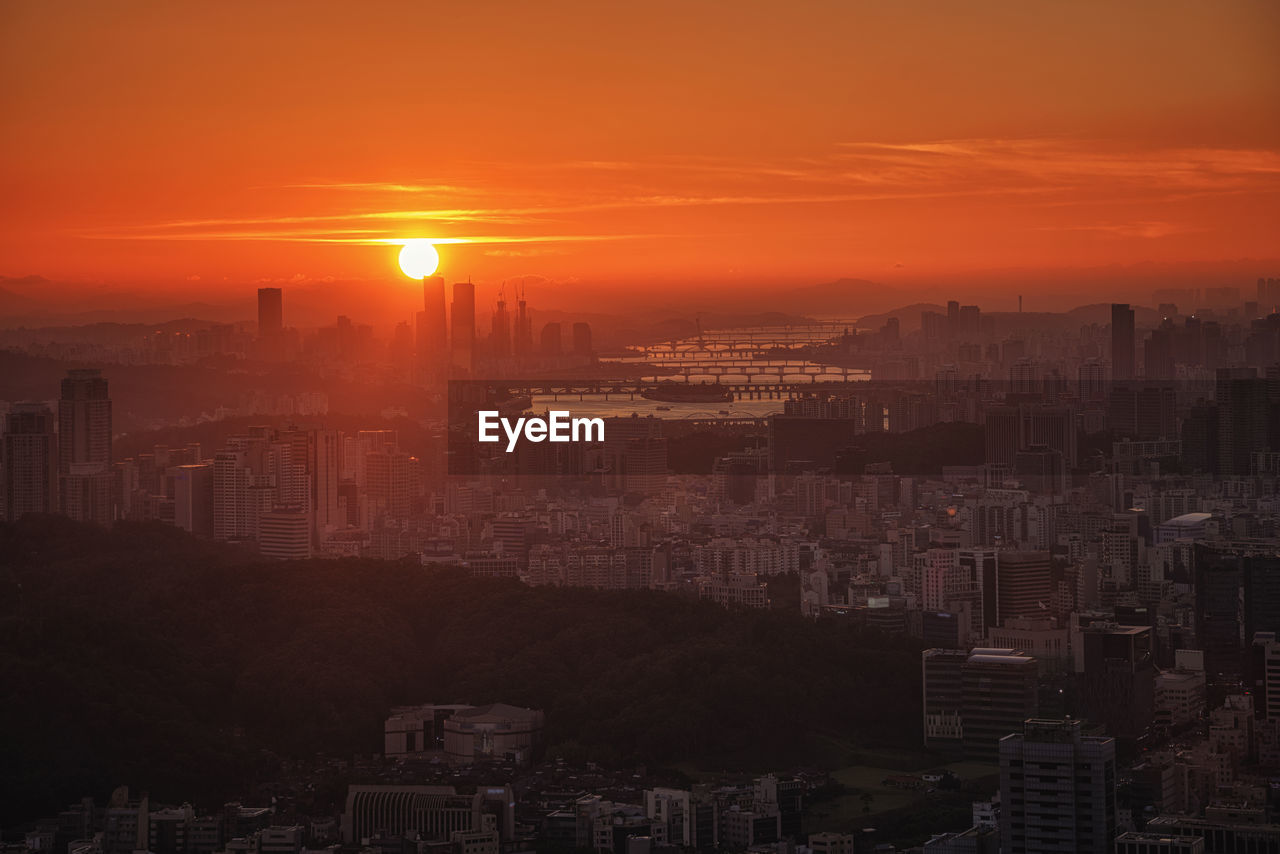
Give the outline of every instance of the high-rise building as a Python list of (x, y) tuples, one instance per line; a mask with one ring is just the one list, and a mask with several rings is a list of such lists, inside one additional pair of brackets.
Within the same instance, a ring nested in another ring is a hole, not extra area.
[(303, 507), (295, 505), (280, 505), (267, 512), (260, 514), (258, 521), (258, 536), (257, 540), (260, 552), (266, 557), (276, 559), (305, 559), (311, 557), (311, 527), (307, 512)]
[(420, 316), (416, 345), (419, 358), (429, 364), (444, 362), (448, 354), (448, 336), (445, 280), (441, 275), (423, 278), (423, 293), (424, 309)]
[(1027, 718), (1035, 716), (1038, 710), (1038, 660), (1015, 649), (974, 649), (961, 668), (961, 718), (964, 753), (968, 758), (994, 762), (998, 754), (998, 744), (1006, 735), (1019, 731)]
[(111, 464), (112, 413), (107, 381), (97, 369), (78, 369), (69, 371), (67, 377), (62, 380), (59, 404), (59, 454), (58, 469), (60, 474), (68, 474), (75, 466), (91, 466), (95, 468), (109, 468)]
[(963, 706), (962, 677), (963, 667), (971, 654), (966, 650), (958, 649), (927, 649), (922, 654), (923, 714), (923, 730), (925, 748), (958, 751), (962, 748), (963, 731), (962, 720)]
[(454, 283), (452, 305), (450, 346), (451, 364), (456, 374), (468, 377), (475, 369), (476, 320), (475, 309), (475, 286), (470, 282)]
[(174, 503), (175, 525), (200, 537), (213, 537), (213, 527), (214, 465), (211, 461), (171, 467), (167, 473), (172, 480), (174, 492)]
[(1103, 361), (1096, 359), (1088, 359), (1078, 368), (1078, 395), (1081, 401), (1085, 403), (1104, 401), (1107, 397), (1107, 370), (1106, 365)]
[(1101, 625), (1085, 627), (1079, 641), (1082, 651), (1081, 699), (1088, 719), (1104, 726), (1106, 732), (1119, 741), (1134, 744), (1147, 733), (1155, 714), (1155, 670), (1151, 628), (1146, 626), (1125, 626)]
[(1215, 397), (1218, 420), (1218, 473), (1225, 475), (1246, 476), (1250, 474), (1253, 454), (1267, 447), (1270, 418), (1267, 381), (1258, 377), (1253, 368), (1221, 368), (1216, 371)]
[(114, 477), (111, 470), (112, 408), (107, 381), (97, 369), (74, 369), (62, 381), (58, 410), (59, 418), (59, 436), (58, 468), (62, 511), (73, 519), (107, 525), (114, 519), (113, 493)]
[(1135, 376), (1135, 314), (1128, 304), (1118, 304), (1111, 305), (1112, 376), (1115, 381), (1132, 380)]
[(1050, 555), (1046, 551), (1020, 551), (1000, 551), (997, 570), (996, 589), (998, 624), (1003, 625), (1005, 621), (1013, 617), (1031, 617), (1043, 615), (1049, 612), (1052, 599), (1052, 586)]
[(512, 353), (512, 338), (511, 319), (508, 311), (504, 293), (501, 292), (491, 319), (491, 328), (489, 340), (489, 349), (491, 357), (498, 359), (508, 358)]
[(38, 403), (19, 403), (5, 416), (2, 469), (4, 496), (3, 507), (6, 521), (14, 521), (29, 513), (52, 513), (58, 510), (57, 486), (58, 470), (57, 462), (58, 446), (54, 426), (54, 415), (46, 405)]
[(258, 307), (258, 334), (261, 339), (266, 340), (280, 336), (283, 330), (282, 295), (282, 289), (266, 287), (257, 289)]
[(1116, 768), (1114, 739), (1082, 735), (1080, 721), (1029, 719), (1020, 731), (1002, 738), (999, 745), (1001, 808), (1001, 851), (1005, 854), (1051, 854), (1055, 852), (1106, 852), (1111, 850), (1116, 828)]
[(961, 576), (975, 589), (980, 592), (982, 626), (989, 628), (999, 626), (998, 595), (997, 583), (999, 552), (993, 549), (975, 548), (959, 549), (957, 560)]

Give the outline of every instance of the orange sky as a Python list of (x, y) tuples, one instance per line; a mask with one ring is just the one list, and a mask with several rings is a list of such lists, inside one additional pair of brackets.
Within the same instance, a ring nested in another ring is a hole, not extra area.
[(525, 274), (577, 281), (786, 280), (809, 283), (846, 275), (888, 281), (1005, 267), (1050, 268), (1276, 258), (1280, 224), (1280, 4), (1269, 2), (758, 2), (306, 2), (60, 2), (8, 0), (0, 7), (0, 177), (0, 275), (149, 284), (193, 292), (290, 277), (396, 280), (395, 250), (377, 242), (414, 236), (465, 241), (442, 249), (444, 275), (487, 282)]

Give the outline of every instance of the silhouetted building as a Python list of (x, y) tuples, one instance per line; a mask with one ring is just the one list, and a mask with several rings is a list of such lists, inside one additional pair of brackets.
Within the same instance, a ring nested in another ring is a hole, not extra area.
[(1088, 719), (1103, 725), (1107, 733), (1118, 740), (1133, 745), (1146, 735), (1155, 714), (1155, 668), (1150, 627), (1118, 626), (1086, 627), (1081, 636), (1083, 667), (1081, 696)]
[(258, 521), (258, 548), (265, 557), (277, 559), (308, 559), (311, 555), (311, 539), (310, 522), (306, 510), (300, 506), (280, 506), (260, 515)]
[(1135, 376), (1135, 314), (1128, 304), (1111, 304), (1112, 379), (1116, 381), (1132, 380)]
[(258, 333), (260, 338), (264, 339), (277, 338), (283, 332), (282, 288), (258, 288), (257, 294), (258, 306)]
[(961, 669), (962, 706), (961, 711), (962, 738), (965, 756), (987, 762), (997, 759), (999, 741), (1009, 734), (1021, 730), (1022, 722), (1038, 712), (1038, 664), (1034, 657), (1009, 649), (979, 649), (972, 650)]
[(1001, 854), (1049, 854), (1053, 852), (1109, 852), (1116, 829), (1116, 772), (1114, 740), (1083, 735), (1079, 720), (1027, 720), (1021, 732), (1004, 737), (999, 744), (1001, 815)]
[(59, 441), (58, 464), (62, 511), (73, 519), (105, 525), (110, 524), (114, 517), (113, 488), (115, 478), (111, 470), (112, 403), (108, 394), (108, 382), (97, 369), (70, 370), (62, 382), (59, 403)]
[(1050, 556), (1048, 552), (1040, 551), (1023, 552), (1003, 550), (998, 555), (996, 590), (998, 620), (1000, 625), (1012, 617), (1032, 617), (1047, 614), (1052, 597), (1052, 585)]
[(451, 362), (454, 371), (463, 376), (469, 376), (475, 369), (476, 320), (475, 311), (475, 287), (471, 282), (454, 283), (452, 305), (450, 346)]
[(213, 462), (203, 462), (172, 467), (168, 472), (173, 480), (175, 525), (200, 537), (213, 537)]
[(14, 521), (29, 513), (52, 513), (58, 510), (57, 486), (58, 482), (58, 445), (54, 427), (54, 415), (46, 405), (37, 403), (18, 403), (5, 417), (5, 432), (3, 438), (3, 460), (4, 512), (6, 521)]

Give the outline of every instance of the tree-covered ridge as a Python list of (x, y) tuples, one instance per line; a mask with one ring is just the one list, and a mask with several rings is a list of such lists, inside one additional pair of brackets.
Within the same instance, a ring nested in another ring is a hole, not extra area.
[(860, 632), (838, 620), (812, 622), (792, 613), (728, 610), (676, 594), (526, 587), (517, 582), (474, 579), (459, 571), (372, 560), (265, 562), (160, 524), (121, 524), (108, 533), (52, 517), (30, 517), (0, 530), (0, 754), (7, 757), (2, 796), (9, 823), (126, 781), (163, 799), (220, 798), (244, 784), (264, 749), (284, 755), (381, 751), (382, 721), (393, 704), (424, 702), (504, 702), (545, 709), (549, 750), (604, 761), (666, 762), (749, 757), (804, 761), (817, 733), (876, 744), (913, 744), (919, 714), (918, 653), (899, 640)]

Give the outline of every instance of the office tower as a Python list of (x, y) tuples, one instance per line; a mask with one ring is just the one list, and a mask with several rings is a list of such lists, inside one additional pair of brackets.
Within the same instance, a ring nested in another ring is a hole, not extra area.
[(260, 338), (264, 340), (277, 337), (283, 332), (282, 296), (282, 288), (259, 288), (257, 292), (258, 306), (258, 333)]
[(114, 479), (111, 469), (112, 404), (108, 394), (108, 382), (97, 369), (70, 370), (62, 382), (58, 409), (59, 425), (59, 441), (58, 464), (62, 511), (73, 519), (107, 525), (113, 520), (114, 508), (112, 499)]
[(411, 456), (392, 447), (384, 446), (366, 454), (365, 467), (370, 518), (385, 515), (395, 519), (407, 518), (410, 510)]
[(1001, 812), (1001, 854), (1049, 854), (1053, 852), (1109, 852), (1116, 829), (1116, 776), (1115, 741), (1110, 738), (1084, 736), (1078, 720), (1053, 720), (1031, 719), (1016, 733), (1004, 737), (999, 744)]
[(1266, 381), (1259, 378), (1253, 368), (1221, 368), (1216, 372), (1215, 397), (1218, 419), (1218, 473), (1225, 475), (1246, 476), (1250, 474), (1253, 454), (1268, 446), (1269, 406)]
[(1002, 471), (1011, 471), (1015, 463), (1016, 452), (1022, 447), (1022, 418), (1019, 409), (1015, 407), (992, 407), (985, 412), (985, 463), (990, 468), (996, 468)]
[(574, 322), (572, 329), (572, 341), (574, 356), (589, 357), (593, 355), (592, 333), (590, 325), (584, 322)]
[(6, 521), (15, 521), (27, 513), (52, 513), (57, 511), (58, 447), (54, 426), (54, 415), (46, 405), (37, 403), (17, 403), (4, 419), (6, 424), (3, 440), (3, 465), (4, 509)]
[(993, 549), (975, 548), (959, 549), (957, 558), (960, 574), (972, 587), (980, 592), (981, 625), (987, 628), (998, 626), (998, 588), (997, 584), (999, 552)]
[(1104, 726), (1105, 731), (1119, 742), (1136, 743), (1147, 734), (1155, 715), (1155, 675), (1152, 630), (1146, 626), (1127, 626), (1099, 625), (1085, 628), (1080, 637), (1082, 652), (1081, 698), (1088, 720)]
[(1015, 650), (978, 648), (972, 651), (962, 668), (961, 679), (962, 705), (961, 709), (962, 741), (966, 757), (989, 762), (997, 759), (999, 741), (1007, 735), (1021, 729), (1023, 721), (1036, 715), (1038, 708), (1038, 664), (1035, 658)]
[(492, 358), (501, 359), (508, 358), (512, 353), (512, 340), (511, 319), (506, 307), (505, 292), (500, 291), (496, 307), (491, 318), (491, 329), (489, 339), (489, 354)]
[(451, 364), (455, 372), (462, 376), (470, 376), (475, 368), (475, 347), (476, 335), (475, 312), (475, 286), (469, 282), (454, 284), (451, 320), (451, 339), (450, 344)]
[(439, 275), (423, 278), (423, 295), (424, 307), (422, 315), (422, 322), (419, 328), (420, 336), (418, 343), (419, 353), (430, 361), (441, 360), (448, 354), (446, 291), (445, 279)]
[(946, 325), (948, 337), (954, 337), (959, 334), (960, 326), (960, 303), (954, 299), (947, 302), (947, 320)]
[(213, 502), (214, 464), (209, 462), (172, 466), (167, 473), (173, 482), (175, 525), (198, 536), (213, 537)]
[(75, 466), (90, 466), (96, 468), (108, 468), (111, 463), (112, 414), (107, 382), (96, 369), (69, 370), (67, 377), (62, 380), (59, 404), (59, 474), (68, 474)]
[(1135, 315), (1129, 304), (1116, 304), (1111, 305), (1112, 374), (1113, 380), (1124, 381), (1133, 379), (1135, 375)]
[(999, 406), (987, 408), (985, 415), (985, 457), (987, 466), (997, 472), (1010, 472), (1015, 469), (1017, 453), (1033, 446), (1043, 446), (1059, 453), (1063, 460), (1064, 474), (1077, 466), (1078, 445), (1075, 412), (1070, 406), (1026, 405), (1021, 406)]
[(959, 309), (959, 335), (967, 341), (975, 341), (981, 336), (981, 311), (979, 306), (973, 305), (961, 305)]
[(1048, 614), (1052, 595), (1052, 584), (1049, 553), (1042, 551), (1000, 551), (997, 570), (997, 610), (999, 625), (1004, 625), (1005, 621), (1013, 617), (1032, 617)]
[(258, 547), (263, 556), (274, 559), (308, 559), (311, 555), (311, 525), (306, 511), (303, 507), (295, 505), (281, 505), (261, 514), (258, 520)]
[(1062, 454), (1044, 445), (1031, 445), (1025, 450), (1019, 450), (1015, 456), (1015, 473), (1022, 482), (1024, 487), (1034, 493), (1052, 495), (1061, 494), (1064, 490), (1066, 479)]
[(1088, 359), (1078, 368), (1078, 395), (1081, 401), (1086, 403), (1104, 401), (1107, 396), (1107, 373), (1105, 363), (1097, 359)]
[(562, 355), (562, 342), (561, 325), (556, 321), (545, 325), (542, 330), (540, 338), (542, 356), (555, 357)]
[(261, 358), (269, 360), (280, 359), (283, 353), (283, 331), (282, 288), (259, 288), (257, 292), (258, 324), (258, 339)]
[(963, 706), (963, 667), (969, 657), (969, 652), (961, 649), (927, 649), (922, 654), (923, 716), (924, 744), (926, 748), (958, 751), (962, 749), (963, 734), (962, 718)]
[(318, 548), (327, 534), (345, 525), (345, 514), (341, 514), (338, 499), (341, 447), (338, 431), (323, 429), (295, 430), (280, 433), (280, 441), (289, 444), (290, 476), (283, 479), (279, 486), (278, 502), (299, 505), (308, 513), (312, 527), (312, 545)]
[(528, 309), (525, 290), (522, 286), (518, 291), (518, 301), (513, 336), (513, 350), (516, 356), (523, 357), (530, 355), (533, 351), (532, 322)]
[(1166, 318), (1157, 329), (1153, 331), (1144, 343), (1144, 376), (1149, 379), (1169, 380), (1175, 377), (1175, 352), (1174, 341), (1176, 332), (1171, 320)]

